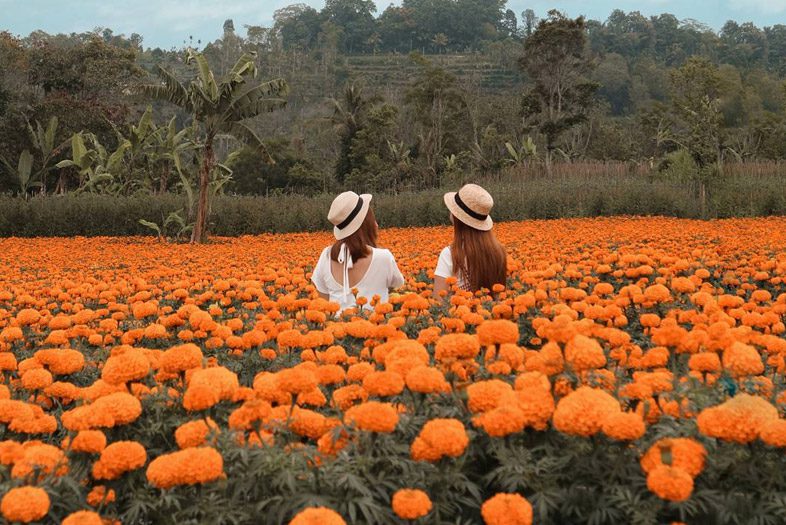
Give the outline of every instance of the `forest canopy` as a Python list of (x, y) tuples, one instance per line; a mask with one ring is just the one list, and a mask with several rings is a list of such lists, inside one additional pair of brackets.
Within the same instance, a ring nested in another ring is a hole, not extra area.
[[(299, 3), (277, 10), (271, 27), (247, 26), (237, 32), (234, 20), (225, 21), (222, 38), (206, 43), (186, 39), (182, 49), (145, 48), (142, 35), (121, 36), (106, 28), (83, 34), (52, 35), (39, 31), (23, 37), (0, 32), (0, 160), (0, 191), (66, 192), (82, 187), (89, 176), (73, 167), (56, 168), (73, 157), (74, 136), (81, 133), (87, 149), (113, 156), (146, 114), (155, 129), (172, 131), (171, 139), (194, 124), (193, 116), (169, 104), (144, 97), (141, 87), (154, 81), (159, 66), (185, 82), (192, 72), (186, 62), (188, 48), (201, 52), (217, 76), (227, 72), (243, 54), (252, 54), (259, 82), (281, 78), (289, 86), (285, 109), (246, 121), (264, 147), (248, 147), (241, 136), (220, 136), (216, 145), (217, 162), (233, 174), (221, 191), (252, 193), (285, 191), (313, 193), (350, 185), (359, 189), (396, 190), (438, 185), (466, 173), (485, 174), (508, 170), (535, 170), (552, 163), (623, 162), (649, 167), (660, 175), (701, 179), (716, 175), (724, 162), (782, 161), (786, 156), (786, 25), (762, 27), (730, 20), (719, 30), (666, 13), (654, 17), (615, 9), (606, 20), (572, 19), (554, 11), (540, 18), (531, 10), (515, 13), (504, 0), (406, 0), (378, 12), (372, 0), (327, 0), (321, 10)], [(118, 180), (113, 192), (171, 191), (181, 180), (166, 148), (179, 147), (163, 139), (155, 148), (123, 149), (116, 165), (101, 172)], [(195, 143), (192, 157), (184, 156), (183, 172), (195, 171), (200, 144)], [(568, 86), (553, 108), (546, 95), (555, 85)], [(30, 165), (27, 187), (20, 186), (20, 169)], [(544, 65), (563, 63), (559, 79)], [(50, 129), (49, 148), (41, 145)]]

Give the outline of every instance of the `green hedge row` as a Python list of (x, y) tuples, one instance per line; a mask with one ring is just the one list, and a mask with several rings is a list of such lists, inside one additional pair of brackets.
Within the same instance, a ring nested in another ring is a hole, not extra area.
[[(709, 185), (703, 208), (694, 185), (653, 180), (640, 176), (589, 177), (577, 176), (552, 179), (540, 178), (498, 181), (488, 180), (483, 183), (495, 197), (494, 219), (498, 221), (620, 215), (660, 215), (691, 218), (718, 218), (738, 216), (786, 215), (786, 187), (779, 177), (740, 177), (723, 180)], [(138, 222), (140, 218), (161, 224), (168, 214), (184, 207), (184, 197), (176, 194), (118, 197), (86, 194), (38, 197), (26, 200), (9, 196), (0, 196), (0, 236), (98, 236), (146, 235), (152, 232)], [(314, 231), (327, 228), (326, 215), (333, 195), (310, 197), (291, 195), (256, 197), (222, 195), (214, 200), (210, 221), (212, 234), (226, 236), (272, 232)], [(374, 201), (378, 221), (383, 227), (439, 225), (447, 222), (447, 213), (442, 203), (442, 190), (426, 190), (419, 192), (376, 195)]]

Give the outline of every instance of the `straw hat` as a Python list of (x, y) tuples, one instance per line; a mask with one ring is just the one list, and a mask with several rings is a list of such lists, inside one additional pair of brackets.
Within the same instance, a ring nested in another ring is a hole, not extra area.
[(479, 186), (474, 184), (467, 184), (461, 188), (458, 192), (450, 192), (444, 195), (444, 200), (445, 204), (453, 216), (465, 224), (475, 229), (483, 231), (491, 230), (493, 226), (493, 222), (489, 214), (494, 204), (492, 196), (486, 190)]
[(368, 194), (359, 195), (352, 191), (348, 191), (337, 196), (332, 203), (328, 215), (328, 219), (334, 226), (334, 235), (337, 240), (343, 240), (358, 231), (366, 217), (372, 200), (372, 195)]

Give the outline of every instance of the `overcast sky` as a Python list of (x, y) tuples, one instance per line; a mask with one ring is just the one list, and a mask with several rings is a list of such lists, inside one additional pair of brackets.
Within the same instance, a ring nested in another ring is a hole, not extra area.
[[(223, 20), (233, 18), (236, 29), (242, 32), (243, 25), (268, 25), (276, 9), (297, 2), (292, 0), (125, 0), (0, 0), (0, 28), (22, 36), (38, 29), (51, 33), (88, 31), (98, 26), (111, 28), (117, 33), (138, 33), (143, 35), (145, 47), (165, 47), (180, 46), (189, 35), (204, 42), (213, 40), (221, 35)], [(518, 14), (526, 8), (533, 8), (540, 17), (553, 7), (575, 16), (583, 14), (595, 19), (605, 20), (612, 9), (619, 8), (627, 11), (638, 10), (647, 15), (670, 12), (682, 19), (694, 18), (718, 30), (726, 20), (752, 21), (761, 26), (786, 24), (786, 0), (508, 0), (508, 6)], [(319, 8), (324, 5), (324, 0), (298, 0)], [(391, 0), (376, 0), (380, 11), (390, 4)]]

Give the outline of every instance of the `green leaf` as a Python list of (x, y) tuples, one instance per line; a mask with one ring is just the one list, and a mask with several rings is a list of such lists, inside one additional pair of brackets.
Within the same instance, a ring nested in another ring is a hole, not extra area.
[(33, 157), (29, 150), (24, 150), (20, 155), (17, 170), (17, 175), (22, 191), (25, 191), (31, 176), (32, 171)]
[(149, 228), (157, 233), (160, 238), (162, 234), (161, 229), (156, 223), (142, 219), (139, 219), (138, 222), (144, 226), (148, 227)]

